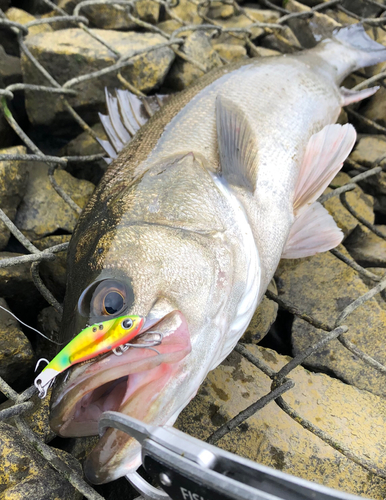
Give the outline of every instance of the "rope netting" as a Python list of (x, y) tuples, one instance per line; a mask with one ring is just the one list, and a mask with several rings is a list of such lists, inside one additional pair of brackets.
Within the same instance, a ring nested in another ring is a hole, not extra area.
[[(20, 51), (46, 80), (45, 86), (19, 82), (0, 89), (0, 108), (7, 122), (30, 152), (26, 154), (0, 154), (0, 161), (14, 161), (45, 162), (49, 167), (48, 174), (51, 185), (77, 215), (81, 209), (57, 182), (54, 176), (55, 169), (65, 169), (72, 162), (91, 162), (103, 158), (104, 154), (76, 156), (47, 156), (23, 130), (7, 104), (15, 98), (15, 92), (47, 93), (57, 97), (75, 122), (94, 139), (98, 135), (85, 121), (69, 102), (69, 98), (78, 94), (77, 87), (80, 83), (114, 73), (124, 87), (139, 96), (145, 95), (121, 74), (121, 70), (131, 64), (134, 57), (145, 54), (163, 47), (170, 47), (178, 57), (192, 64), (202, 71), (206, 72), (206, 66), (183, 52), (184, 32), (202, 30), (213, 36), (223, 33), (243, 39), (250, 58), (258, 54), (259, 42), (267, 35), (284, 30), (289, 23), (297, 19), (309, 20), (316, 14), (325, 11), (340, 11), (368, 26), (384, 29), (386, 22), (386, 5), (374, 0), (363, 0), (364, 4), (377, 6), (380, 11), (376, 18), (364, 18), (349, 10), (349, 2), (334, 0), (324, 2), (300, 12), (292, 12), (267, 0), (256, 2), (256, 7), (275, 10), (280, 15), (275, 23), (258, 22), (241, 6), (234, 0), (206, 0), (201, 2), (190, 0), (196, 7), (201, 24), (189, 24), (173, 12), (179, 0), (153, 0), (161, 5), (168, 15), (182, 26), (170, 34), (138, 17), (135, 12), (135, 1), (86, 0), (77, 4), (71, 16), (50, 0), (40, 0), (56, 14), (52, 17), (42, 18), (23, 24), (10, 21), (0, 9), (0, 27), (11, 31), (16, 36)], [(361, 266), (353, 259), (335, 249), (332, 254), (365, 278), (372, 281), (374, 285), (369, 291), (349, 304), (331, 324), (323, 323), (302, 310), (269, 291), (265, 294), (283, 309), (325, 333), (322, 339), (307, 348), (276, 372), (270, 366), (254, 356), (240, 342), (235, 350), (272, 380), (271, 391), (216, 430), (207, 441), (215, 443), (273, 400), (284, 412), (336, 450), (375, 475), (386, 479), (386, 470), (381, 470), (372, 460), (363, 458), (300, 415), (281, 396), (295, 386), (290, 373), (309, 357), (335, 338), (351, 353), (381, 374), (386, 376), (386, 367), (371, 356), (364, 352), (347, 338), (348, 327), (344, 324), (347, 317), (367, 301), (386, 288), (386, 277), (379, 276)], [(95, 44), (103, 44), (114, 56), (114, 63), (96, 71), (80, 75), (61, 84), (51, 75), (30, 51), (25, 41), (30, 28), (37, 25), (55, 23), (60, 21), (81, 29), (94, 39)], [(168, 41), (133, 52), (129, 57), (122, 54), (88, 27), (90, 23), (84, 8), (103, 4), (112, 5), (123, 13), (142, 30), (162, 35)], [(80, 492), (88, 499), (98, 499), (102, 498), (80, 475), (61, 460), (44, 441), (33, 432), (22, 415), (34, 405), (29, 399), (37, 392), (33, 385), (20, 394), (0, 377), (0, 390), (14, 405), (0, 412), (0, 421), (13, 417), (18, 429), (39, 451), (46, 460)], [(31, 275), (36, 288), (48, 303), (62, 314), (62, 306), (40, 278), (39, 267), (42, 262), (54, 260), (57, 254), (67, 249), (68, 243), (59, 244), (40, 251), (0, 209), (0, 219), (29, 254), (0, 259), (0, 269), (25, 263), (31, 263)], [(359, 223), (364, 225), (374, 234), (385, 240), (386, 235), (357, 212), (347, 199), (347, 193), (355, 189), (360, 181), (382, 172), (381, 159), (368, 169), (348, 158), (346, 163), (354, 174), (349, 182), (325, 195), (319, 201), (324, 202), (333, 197), (338, 197), (344, 206)], [(250, 21), (250, 25), (242, 28), (223, 27), (218, 21), (207, 16), (207, 8), (213, 3), (233, 6), (235, 13), (245, 15)], [(386, 128), (349, 107), (346, 113), (380, 133), (386, 133)], [(360, 90), (376, 83), (383, 85), (386, 71), (365, 79), (353, 89)], [(262, 35), (255, 39), (252, 28), (262, 28)], [(286, 40), (287, 45), (294, 51), (298, 51), (299, 47)], [(220, 56), (224, 64), (229, 62)]]

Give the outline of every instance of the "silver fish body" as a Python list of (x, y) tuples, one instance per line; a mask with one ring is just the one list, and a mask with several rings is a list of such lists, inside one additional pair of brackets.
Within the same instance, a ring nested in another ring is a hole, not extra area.
[[(229, 354), (247, 326), (272, 277), (289, 240), (296, 241), (288, 254), (309, 255), (340, 242), (332, 219), (316, 206), (314, 218), (305, 216), (326, 179), (306, 183), (309, 191), (315, 183), (314, 194), (301, 203), (300, 177), (307, 174), (313, 151), (319, 151), (322, 162), (330, 137), (343, 144), (330, 163), (341, 164), (356, 137), (351, 126), (326, 128), (335, 122), (343, 104), (371, 95), (371, 91), (357, 96), (340, 90), (339, 83), (354, 69), (386, 59), (386, 50), (366, 38), (358, 27), (299, 55), (254, 60), (218, 71), (198, 85), (171, 99), (138, 133), (112, 164), (81, 217), (70, 244), (68, 284), (64, 308), (63, 335), (68, 341), (86, 325), (106, 319), (105, 297), (123, 302), (119, 314), (134, 314), (146, 317), (148, 328), (163, 332), (164, 339), (156, 352), (130, 349), (118, 358), (113, 354), (73, 367), (56, 386), (52, 400), (51, 427), (64, 437), (96, 434), (99, 417), (104, 410), (117, 410), (154, 424), (171, 424), (194, 395), (205, 376)], [(86, 476), (94, 483), (107, 482), (133, 471), (140, 463), (138, 444), (119, 431), (107, 430), (85, 463)], [(318, 239), (299, 244), (292, 234), (305, 219), (308, 225), (321, 220), (333, 226), (335, 244), (312, 251), (306, 248)]]

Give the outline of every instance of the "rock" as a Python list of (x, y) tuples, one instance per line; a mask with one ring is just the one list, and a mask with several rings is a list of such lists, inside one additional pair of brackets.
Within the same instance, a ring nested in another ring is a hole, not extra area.
[[(16, 226), (31, 240), (36, 240), (53, 233), (59, 230), (71, 233), (75, 226), (78, 216), (52, 187), (48, 175), (49, 168), (46, 164), (34, 162), (29, 168), (29, 179), (26, 193), (17, 213), (15, 221)], [(83, 208), (91, 195), (95, 186), (89, 182), (84, 180), (78, 180), (65, 171), (58, 169), (55, 173), (55, 178), (59, 185), (64, 189), (66, 193), (70, 194), (73, 201)]]
[[(69, 162), (66, 169), (70, 174), (79, 179), (84, 179), (89, 181), (96, 185), (98, 184), (107, 168), (108, 165), (103, 158), (99, 160), (83, 162)], [(100, 145), (86, 130), (68, 143), (61, 151), (60, 156), (79, 156), (99, 154), (104, 152), (103, 148)], [(101, 139), (106, 140), (107, 138), (103, 127), (101, 123), (99, 123), (91, 127), (94, 131)]]
[[(15, 7), (12, 7), (5, 12), (6, 17), (11, 21), (16, 22), (23, 25), (36, 20), (34, 16), (23, 10)], [(52, 27), (48, 24), (41, 24), (33, 26), (28, 28), (28, 33), (27, 38), (41, 33), (52, 33), (53, 31)]]
[[(308, 19), (294, 18), (289, 20), (288, 24), (296, 37), (304, 48), (311, 48), (315, 46), (321, 37), (325, 36), (326, 32), (330, 32), (339, 27), (341, 27), (341, 25), (329, 16), (320, 12), (314, 11), (311, 24)], [(295, 0), (288, 0), (286, 3), (286, 9), (292, 13), (306, 12), (310, 12), (311, 8)]]
[(271, 34), (264, 37), (261, 42), (262, 46), (272, 50), (278, 51), (281, 53), (297, 53), (302, 47), (290, 27), (286, 26), (284, 29)]
[(159, 21), (160, 7), (160, 3), (153, 0), (138, 0), (135, 4), (135, 8), (137, 16), (144, 21), (150, 23), (155, 24)]
[[(49, 23), (49, 25), (54, 31), (72, 28), (74, 27), (74, 23), (64, 18), (65, 19), (61, 21), (57, 21)], [(54, 10), (53, 10), (40, 16), (41, 18), (45, 19), (49, 19), (53, 17), (57, 17), (59, 13)]]
[(6, 53), (2, 45), (0, 45), (0, 84), (6, 86), (16, 83), (21, 82), (22, 80), (20, 61), (18, 57), (11, 56)]
[[(104, 153), (104, 150), (100, 144), (86, 131), (85, 131), (73, 139), (62, 149), (61, 154), (65, 156), (75, 156), (92, 155), (100, 153)], [(108, 140), (102, 124), (98, 123), (91, 128), (102, 140)]]
[[(51, 305), (41, 310), (37, 318), (37, 328), (47, 337), (57, 342), (61, 339), (60, 332), (61, 319), (62, 319), (61, 313), (57, 312)], [(37, 336), (35, 350), (37, 359), (44, 358), (51, 360), (54, 358), (60, 349), (60, 347), (41, 336)]]
[(342, 11), (340, 11), (336, 9), (329, 9), (324, 11), (324, 14), (330, 17), (336, 21), (338, 23), (342, 25), (356, 24), (359, 20), (349, 15)]
[[(117, 61), (113, 54), (103, 45), (95, 40), (81, 29), (74, 28), (50, 33), (45, 33), (27, 38), (26, 43), (30, 51), (53, 77), (62, 84), (72, 78), (110, 66)], [(141, 91), (147, 92), (162, 83), (174, 59), (174, 52), (167, 46), (134, 57), (130, 65), (121, 70), (123, 76)], [(68, 101), (91, 123), (96, 121), (96, 111), (103, 109), (101, 105), (105, 102), (104, 87), (111, 88), (121, 87), (114, 71), (106, 75), (77, 84), (78, 96), (68, 97)], [(128, 57), (136, 51), (166, 42), (165, 38), (160, 35), (151, 33), (123, 32), (95, 29), (93, 33), (115, 48), (123, 56)], [(64, 111), (62, 100), (56, 96), (26, 91), (26, 108), (30, 121), (34, 124), (51, 124), (55, 118), (70, 120), (70, 115)], [(46, 84), (46, 80), (24, 54), (21, 59), (24, 82), (36, 84)]]
[(240, 45), (231, 44), (227, 44), (221, 43), (223, 44), (214, 44), (213, 46), (214, 50), (216, 50), (220, 56), (228, 61), (234, 61), (247, 56), (246, 48)]
[(264, 47), (258, 46), (256, 46), (253, 48), (254, 56), (259, 57), (267, 57), (278, 56), (282, 54), (279, 51), (270, 49)]
[(235, 14), (235, 10), (234, 6), (230, 4), (226, 4), (219, 1), (220, 2), (211, 2), (210, 7), (208, 13), (208, 17), (212, 19), (225, 19), (230, 17), (234, 15)]
[[(359, 222), (343, 205), (340, 200), (339, 196), (335, 196), (325, 202), (324, 206), (334, 218), (339, 228), (341, 228), (346, 238), (356, 231), (356, 239), (361, 239), (366, 237), (371, 231)], [(368, 222), (373, 223), (375, 218), (373, 210), (374, 200), (372, 196), (365, 194), (360, 187), (356, 187), (355, 189), (346, 193), (346, 198), (350, 206)], [(332, 180), (331, 185), (335, 188), (339, 187), (350, 182), (351, 178), (345, 173), (341, 172)], [(325, 193), (331, 192), (332, 188), (327, 188)]]
[(7, 10), (10, 4), (10, 0), (0, 0), (0, 9), (4, 11)]
[[(376, 166), (382, 166), (385, 164), (386, 156), (386, 152), (385, 148), (386, 144), (386, 136), (382, 135), (376, 136), (375, 135), (361, 137), (355, 150), (350, 157), (355, 161), (366, 167), (372, 168)], [(386, 214), (386, 172), (382, 171), (376, 175), (367, 178), (360, 182), (360, 185), (369, 193), (375, 197), (375, 202), (374, 209), (379, 212)]]
[(361, 112), (365, 117), (377, 122), (379, 124), (386, 127), (386, 91), (382, 86), (367, 102), (361, 109)]
[(127, 11), (123, 5), (113, 5), (106, 3), (101, 4), (87, 5), (82, 8), (80, 14), (82, 14), (89, 19), (93, 26), (101, 29), (118, 30), (126, 30), (135, 29), (137, 25), (130, 19)]
[[(174, 19), (171, 19), (164, 21), (157, 24), (157, 27), (166, 33), (170, 35), (176, 30), (182, 27), (183, 26), (181, 23)], [(189, 31), (187, 32), (182, 32), (186, 35), (187, 35), (193, 32)]]
[[(29, 401), (33, 401), (34, 405), (31, 409), (22, 414), (24, 418), (28, 424), (37, 435), (46, 443), (50, 442), (56, 437), (55, 433), (51, 429), (49, 423), (50, 397), (40, 399), (36, 393)], [(42, 368), (43, 365), (39, 367), (39, 372)]]
[[(79, 500), (83, 497), (66, 479), (53, 469), (49, 463), (39, 453), (16, 429), (5, 423), (0, 423), (0, 473), (2, 478), (1, 491), (3, 500), (21, 500), (25, 498), (30, 498), (34, 500)], [(78, 474), (83, 474), (80, 465), (69, 453), (54, 449), (58, 455), (62, 459)]]
[[(2, 112), (0, 110), (0, 148), (3, 148), (11, 146), (14, 142), (16, 136), (15, 135), (12, 129), (9, 125)], [(0, 31), (0, 35), (1, 37), (1, 33)]]
[[(257, 344), (263, 339), (270, 329), (276, 319), (278, 310), (278, 304), (264, 296), (263, 300), (257, 308), (248, 327), (244, 333), (241, 340), (243, 342)], [(275, 282), (272, 280), (268, 288), (273, 293), (277, 294), (277, 288)]]
[[(46, 285), (52, 292), (59, 300), (63, 300), (66, 286), (66, 273), (67, 251), (63, 251), (55, 254), (56, 256), (55, 260), (51, 261), (43, 261), (40, 265), (40, 274)], [(70, 241), (71, 235), (56, 235), (48, 236), (39, 240), (33, 241), (33, 244), (40, 250), (41, 250)]]
[[(281, 297), (314, 318), (333, 326), (340, 313), (356, 299), (369, 291), (359, 275), (350, 267), (328, 252), (299, 260), (282, 260), (275, 275), (280, 280)], [(337, 340), (334, 340), (305, 360), (306, 365), (320, 371), (332, 372), (340, 379), (359, 388), (384, 397), (386, 392), (383, 376), (356, 357)], [(343, 322), (349, 329), (345, 336), (361, 350), (383, 364), (386, 364), (386, 345), (384, 341), (384, 325), (386, 321), (386, 311), (380, 307), (376, 299), (372, 298), (352, 312)], [(321, 339), (326, 334), (300, 319), (295, 318), (292, 328), (292, 342), (294, 354), (298, 354)], [(349, 256), (344, 247), (340, 246), (338, 250)]]
[[(14, 266), (0, 268), (0, 297), (16, 299), (20, 298), (24, 302), (25, 297), (33, 294), (36, 290), (30, 275), (30, 263), (25, 263)], [(23, 254), (7, 252), (0, 252), (0, 260), (21, 256)]]
[(351, 154), (349, 158), (364, 166), (371, 168), (378, 165), (382, 165), (386, 159), (386, 136), (381, 134), (377, 135), (373, 135), (361, 136), (358, 141), (353, 152)]
[[(219, 447), (267, 466), (273, 467), (287, 473), (350, 493), (382, 500), (386, 492), (386, 481), (372, 474), (334, 449), (289, 416), (272, 401), (265, 407), (251, 416), (236, 429), (230, 432), (215, 444)], [(371, 461), (383, 471), (386, 464), (385, 442), (386, 404), (381, 398), (347, 385), (324, 374), (312, 373), (299, 366), (288, 375), (296, 385), (283, 395), (283, 400), (301, 416), (326, 433), (337, 443), (341, 443), (362, 459)], [(242, 356), (234, 351), (222, 364), (208, 374), (197, 395), (180, 415), (176, 423), (177, 428), (204, 440), (216, 429), (263, 396), (270, 392), (271, 380)], [(250, 344), (248, 351), (276, 371), (283, 367), (291, 358), (278, 355), (275, 351)]]
[[(15, 318), (2, 309), (0, 309), (0, 377), (5, 379), (11, 386), (14, 381), (23, 379), (32, 370), (34, 363), (34, 354), (30, 342), (24, 334)], [(0, 305), (8, 310), (10, 310), (5, 300), (0, 297)], [(28, 381), (23, 385), (27, 386)]]
[[(187, 37), (182, 50), (187, 55), (205, 66), (205, 72), (222, 65), (221, 59), (216, 51), (212, 47), (209, 40), (209, 35), (202, 31), (196, 31)], [(175, 90), (181, 90), (187, 87), (200, 77), (205, 73), (195, 65), (180, 58), (178, 58), (173, 65), (166, 79), (166, 85)]]
[[(198, 13), (197, 4), (189, 0), (180, 0), (174, 3), (175, 7), (169, 8), (170, 12), (166, 11), (165, 16), (166, 20), (171, 19), (181, 20), (189, 24), (200, 24), (203, 22), (202, 18)], [(208, 7), (200, 7), (200, 13), (206, 15), (208, 11)]]
[[(27, 187), (28, 175), (26, 162), (20, 161), (0, 161), (0, 207), (13, 222), (15, 219), (17, 209), (26, 191)], [(10, 232), (3, 222), (0, 222), (0, 249), (4, 249), (9, 241)], [(0, 154), (25, 154), (27, 149), (23, 146), (17, 146), (0, 150)]]
[[(276, 11), (271, 10), (246, 8), (245, 10), (246, 14), (235, 15), (227, 19), (219, 19), (218, 22), (223, 28), (243, 28), (250, 29), (252, 34), (250, 39), (254, 39), (260, 36), (264, 33), (263, 29), (259, 27), (250, 28), (251, 24), (258, 22), (275, 23), (280, 16)], [(244, 46), (246, 43), (246, 37), (241, 33), (236, 32), (233, 34), (228, 32), (222, 33), (215, 39), (217, 43), (235, 44)]]
[[(346, 244), (346, 246), (351, 255), (359, 265), (366, 267), (374, 266), (375, 267), (386, 267), (386, 241), (370, 231), (366, 238), (358, 242)], [(386, 226), (380, 225), (376, 225), (375, 227), (384, 234), (386, 235)]]

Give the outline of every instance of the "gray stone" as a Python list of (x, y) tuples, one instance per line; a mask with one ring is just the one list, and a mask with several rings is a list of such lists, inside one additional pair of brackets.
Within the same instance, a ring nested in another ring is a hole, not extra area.
[[(112, 52), (81, 29), (74, 28), (50, 33), (44, 33), (28, 38), (26, 43), (30, 51), (53, 77), (62, 84), (69, 80), (113, 65), (118, 60)], [(162, 83), (174, 59), (174, 52), (167, 46), (136, 56), (132, 59), (132, 63), (121, 70), (122, 75), (138, 89), (145, 92), (149, 91)], [(104, 87), (113, 88), (121, 86), (115, 71), (105, 75), (76, 84), (77, 96), (67, 99), (85, 118), (96, 118), (96, 111), (104, 109), (101, 105), (105, 102)], [(128, 58), (137, 51), (167, 42), (161, 35), (150, 33), (124, 32), (97, 29), (92, 31), (122, 55)], [(26, 108), (30, 121), (34, 124), (51, 124), (55, 118), (71, 119), (60, 97), (52, 95), (26, 91)], [(46, 84), (46, 80), (35, 67), (23, 54), (21, 60), (24, 83)]]
[[(60, 229), (65, 231), (72, 232), (76, 223), (78, 216), (75, 212), (61, 197), (54, 189), (49, 181), (48, 172), (49, 167), (45, 164), (35, 162), (27, 168), (29, 168), (29, 179), (26, 193), (17, 213), (15, 221), (16, 226), (31, 240), (36, 240), (51, 234)], [(95, 187), (92, 183), (84, 180), (78, 180), (65, 171), (58, 169), (55, 173), (55, 178), (58, 183), (82, 209), (85, 206)]]
[[(237, 428), (228, 433), (215, 444), (221, 448), (287, 473), (353, 494), (383, 500), (386, 494), (386, 481), (351, 460), (305, 428), (281, 409), (275, 402), (271, 401), (267, 406), (253, 414)], [(349, 449), (362, 461), (369, 460), (383, 471), (386, 465), (385, 431), (386, 419), (386, 405), (383, 399), (343, 383), (324, 374), (310, 372), (299, 366), (288, 375), (296, 385), (282, 396), (284, 400), (298, 415), (326, 433), (337, 445), (341, 444)], [(195, 397), (179, 416), (175, 425), (187, 433), (204, 440), (214, 431), (271, 391), (272, 380), (239, 354), (234, 352), (218, 367), (209, 373)], [(262, 362), (277, 372), (292, 358), (278, 355), (275, 351), (250, 344), (247, 349)]]
[[(280, 283), (281, 297), (312, 317), (333, 327), (340, 313), (355, 300), (370, 291), (358, 273), (328, 252), (299, 260), (282, 260), (276, 273)], [(332, 372), (342, 380), (359, 388), (384, 397), (386, 393), (383, 375), (356, 357), (337, 340), (333, 340), (305, 360), (306, 365), (320, 371)], [(386, 310), (381, 308), (377, 300), (373, 297), (349, 314), (342, 323), (350, 329), (343, 335), (364, 352), (382, 364), (386, 365), (386, 345), (384, 339), (384, 326), (386, 322)], [(295, 355), (322, 339), (325, 333), (296, 317), (292, 327), (292, 343)], [(349, 256), (344, 247), (340, 245), (339, 250)]]
[[(194, 60), (199, 62), (204, 65), (206, 71), (222, 65), (221, 59), (218, 54), (211, 45), (209, 39), (209, 35), (202, 31), (196, 31), (187, 37), (183, 48), (183, 52)], [(166, 85), (176, 90), (181, 90), (187, 87), (200, 77), (204, 75), (203, 71), (195, 65), (179, 58), (174, 63), (166, 80)]]
[(0, 45), (0, 81), (5, 87), (12, 84), (17, 83), (22, 81), (22, 76), (21, 72), (20, 59), (17, 57), (12, 56), (7, 54), (4, 49), (2, 45)]
[[(370, 231), (367, 237), (363, 240), (352, 242), (348, 242), (346, 246), (352, 257), (361, 265), (365, 267), (386, 267), (386, 241), (372, 232)], [(376, 225), (375, 227), (384, 234), (386, 235), (386, 226), (380, 225)]]
[[(277, 303), (269, 299), (265, 296), (252, 317), (251, 321), (243, 335), (241, 341), (248, 343), (258, 343), (265, 337), (277, 317), (278, 307)], [(275, 282), (272, 280), (268, 288), (273, 293), (277, 294), (277, 288)]]
[[(68, 481), (68, 480), (57, 472), (52, 467), (29, 442), (26, 438), (21, 435), (15, 428), (5, 423), (0, 423), (0, 472), (2, 480), (0, 487), (1, 496), (6, 500), (24, 500), (28, 498), (35, 500), (80, 500), (82, 496)], [(53, 450), (65, 461), (70, 468), (78, 474), (82, 474), (80, 464), (69, 454), (61, 450)]]
[[(27, 166), (26, 162), (20, 161), (0, 161), (0, 207), (11, 220), (14, 221), (17, 209), (26, 191), (28, 178)], [(0, 222), (0, 249), (4, 249), (8, 242), (11, 233), (4, 223)], [(17, 146), (0, 150), (0, 154), (25, 154), (27, 149), (23, 146)]]
[[(16, 319), (4, 310), (0, 308), (0, 377), (4, 378), (8, 384), (12, 384), (15, 380), (23, 378), (33, 368), (34, 360), (34, 354), (31, 345), (29, 341), (21, 329)], [(9, 307), (4, 299), (0, 297), (0, 305), (9, 311)]]
[[(356, 240), (360, 240), (365, 239), (370, 232), (368, 228), (360, 223), (345, 207), (341, 202), (339, 196), (334, 196), (325, 202), (324, 206), (334, 218), (339, 228), (343, 231), (345, 239), (350, 236)], [(368, 222), (373, 224), (375, 217), (373, 209), (374, 205), (374, 201), (373, 197), (364, 193), (359, 186), (354, 189), (346, 193), (346, 199), (349, 205)], [(346, 173), (340, 172), (333, 180), (330, 185), (334, 188), (338, 188), (350, 182), (351, 178)], [(333, 190), (328, 187), (325, 192), (327, 194)]]
[(373, 135), (361, 136), (358, 141), (353, 152), (351, 153), (350, 158), (364, 166), (371, 168), (379, 164), (382, 165), (386, 159), (386, 136), (380, 134), (378, 135)]
[[(40, 264), (39, 269), (40, 274), (46, 285), (56, 297), (64, 298), (66, 283), (66, 275), (67, 251), (63, 251), (55, 254), (56, 256), (55, 260), (49, 261), (44, 261)], [(70, 241), (72, 235), (52, 235), (33, 242), (36, 247), (40, 250), (44, 250), (53, 246), (61, 244)]]

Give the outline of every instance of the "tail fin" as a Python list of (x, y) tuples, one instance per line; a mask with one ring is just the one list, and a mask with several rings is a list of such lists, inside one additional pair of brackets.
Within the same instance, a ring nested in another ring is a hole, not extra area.
[(338, 29), (333, 32), (333, 39), (334, 39), (350, 49), (355, 50), (357, 57), (357, 69), (363, 67), (370, 66), (381, 62), (386, 61), (386, 47), (372, 40), (367, 34), (362, 24), (358, 23), (342, 28)]

